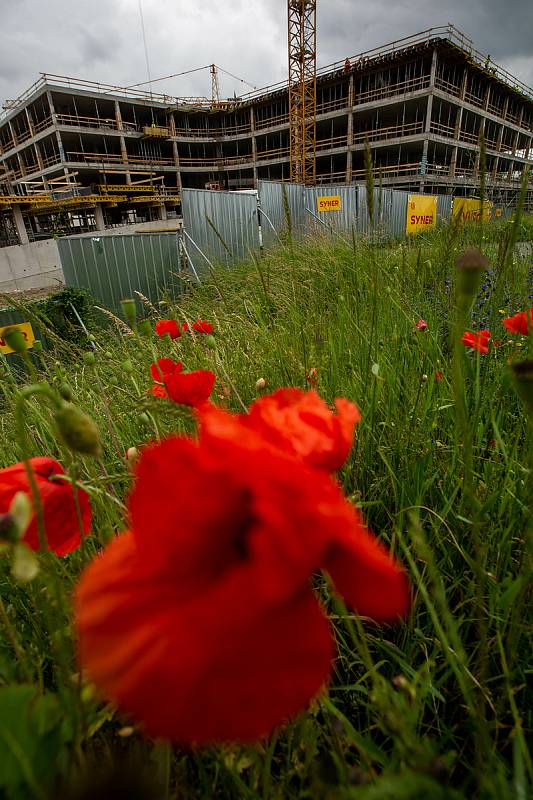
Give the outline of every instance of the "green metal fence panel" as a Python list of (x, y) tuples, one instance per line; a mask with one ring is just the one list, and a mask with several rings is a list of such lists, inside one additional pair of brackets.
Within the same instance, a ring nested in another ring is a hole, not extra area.
[(155, 305), (165, 293), (175, 297), (180, 292), (180, 260), (177, 235), (172, 233), (159, 234), (94, 236), (90, 237), (64, 237), (58, 240), (59, 251), (66, 285), (88, 289), (96, 299), (98, 305), (108, 308), (116, 314), (121, 315), (121, 300), (132, 297), (141, 311), (141, 303), (136, 292), (140, 292)]

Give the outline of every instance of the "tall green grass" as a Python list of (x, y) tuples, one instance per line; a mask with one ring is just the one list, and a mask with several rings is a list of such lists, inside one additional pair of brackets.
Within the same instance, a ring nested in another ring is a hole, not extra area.
[[(448, 798), (527, 799), (533, 784), (533, 769), (526, 741), (533, 725), (530, 694), (531, 617), (526, 534), (531, 512), (526, 412), (513, 391), (508, 363), (531, 354), (531, 341), (507, 334), (500, 319), (528, 305), (528, 260), (512, 254), (519, 232), (509, 223), (482, 232), (481, 246), (497, 276), (488, 311), (493, 338), (502, 341), (486, 355), (461, 351), (460, 383), (454, 370), (455, 259), (469, 243), (480, 244), (480, 230), (447, 228), (411, 241), (378, 245), (354, 238), (352, 246), (334, 239), (316, 238), (279, 247), (263, 257), (224, 271), (157, 309), (146, 304), (146, 317), (206, 318), (215, 325), (217, 349), (208, 348), (203, 337), (183, 337), (174, 343), (127, 334), (124, 326), (107, 321), (95, 335), (95, 364), (74, 346), (40, 354), (34, 376), (72, 393), (74, 402), (92, 415), (103, 433), (104, 453), (101, 461), (81, 461), (56, 440), (47, 404), (37, 397), (27, 400), (24, 413), (32, 455), (55, 455), (90, 493), (94, 512), (94, 533), (84, 549), (61, 561), (43, 555), (40, 574), (27, 585), (13, 581), (7, 556), (0, 562), (0, 742), (9, 759), (0, 769), (0, 798), (71, 796), (65, 786), (113, 766), (155, 786), (155, 797), (200, 798), (355, 798), (365, 800)], [(317, 390), (329, 401), (340, 395), (356, 401), (363, 415), (352, 453), (338, 477), (351, 500), (360, 506), (371, 528), (405, 562), (413, 584), (414, 608), (405, 623), (392, 629), (370, 625), (347, 613), (330, 594), (324, 578), (317, 584), (332, 618), (339, 652), (333, 684), (306, 714), (257, 747), (219, 747), (193, 754), (144, 741), (113, 709), (100, 703), (76, 672), (67, 600), (81, 568), (124, 524), (124, 499), (130, 484), (125, 449), (172, 431), (193, 431), (188, 413), (148, 395), (153, 354), (178, 356), (187, 369), (210, 368), (218, 375), (213, 400), (238, 411), (256, 398), (256, 379), (265, 377), (268, 391), (285, 385), (308, 387), (306, 375), (316, 368)], [(0, 464), (5, 467), (24, 456), (16, 431), (15, 404), (22, 380), (12, 372), (16, 356), (2, 362)], [(414, 329), (420, 317), (429, 324), (426, 333)], [(22, 687), (38, 686), (39, 701)], [(464, 422), (458, 421), (458, 403), (464, 410)], [(32, 707), (31, 724), (21, 722)]]

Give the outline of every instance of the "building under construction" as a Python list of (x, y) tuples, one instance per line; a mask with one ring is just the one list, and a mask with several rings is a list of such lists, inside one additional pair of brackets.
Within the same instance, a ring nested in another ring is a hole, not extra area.
[[(287, 82), (229, 100), (177, 98), (136, 88), (128, 89), (44, 73), (19, 99), (6, 103), (0, 122), (0, 244), (14, 244), (53, 235), (93, 230), (130, 222), (159, 219), (178, 213), (181, 187), (233, 189), (256, 187), (258, 179), (290, 181), (289, 91)], [(533, 159), (533, 90), (475, 50), (472, 42), (452, 26), (428, 30), (320, 69), (316, 73), (316, 123), (312, 127), (312, 146), (317, 184), (361, 182), (365, 180), (364, 150), (370, 145), (375, 179), (388, 187), (424, 192), (474, 196), (479, 194), (480, 174), (484, 170), (487, 195), (496, 202), (513, 203), (526, 165)], [(533, 202), (532, 183), (527, 203)]]

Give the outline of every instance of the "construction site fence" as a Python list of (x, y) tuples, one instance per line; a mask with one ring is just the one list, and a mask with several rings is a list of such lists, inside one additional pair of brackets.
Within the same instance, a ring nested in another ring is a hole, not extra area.
[(148, 313), (138, 292), (155, 304), (165, 295), (175, 297), (179, 289), (180, 256), (178, 239), (174, 233), (158, 233), (147, 235), (72, 236), (58, 239), (59, 252), (66, 285), (88, 289), (96, 300), (96, 304), (122, 317), (121, 301), (126, 298), (135, 299), (140, 317)]
[[(296, 239), (318, 234), (351, 240), (352, 235), (375, 235), (382, 240), (405, 237), (408, 205), (411, 193), (373, 187), (371, 210), (366, 185), (334, 185), (310, 188), (299, 184), (259, 181), (258, 190), (232, 192), (190, 189), (182, 189), (183, 226), (175, 233), (65, 237), (58, 240), (60, 257), (67, 285), (89, 289), (100, 305), (121, 316), (121, 300), (127, 297), (136, 298), (140, 313), (146, 314), (136, 292), (140, 292), (155, 304), (165, 295), (177, 296), (185, 284), (199, 282), (219, 264), (227, 268), (285, 240), (289, 235)], [(453, 196), (436, 195), (436, 225), (450, 221), (453, 205)], [(321, 210), (326, 199), (332, 207), (330, 211)], [(509, 212), (501, 207), (498, 216), (504, 216)]]

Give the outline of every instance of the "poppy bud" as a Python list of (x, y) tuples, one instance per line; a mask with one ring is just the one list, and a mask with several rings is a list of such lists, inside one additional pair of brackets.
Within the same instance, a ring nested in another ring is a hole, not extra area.
[(132, 361), (128, 359), (122, 363), (122, 368), (126, 374), (133, 374), (134, 370), (134, 367)]
[(43, 344), (41, 340), (37, 339), (36, 339), (33, 344), (33, 348), (34, 352), (42, 352), (43, 350)]
[(517, 393), (525, 403), (528, 409), (529, 413), (533, 415), (533, 359), (529, 359), (512, 365), (513, 376), (515, 389)]
[(104, 355), (106, 359), (112, 360), (111, 359), (113, 358), (113, 354), (109, 351), (105, 351)]
[(211, 334), (207, 336), (206, 341), (207, 346), (214, 350), (217, 348), (216, 338)]
[(58, 391), (62, 398), (67, 401), (71, 401), (73, 394), (72, 387), (66, 382), (64, 382), (59, 386)]
[(139, 450), (133, 446), (128, 448), (126, 452), (126, 458), (129, 469), (133, 469), (140, 456)]
[(71, 403), (64, 403), (60, 409), (55, 415), (55, 420), (60, 437), (66, 446), (76, 452), (97, 457), (101, 454), (100, 432), (97, 426), (93, 420), (76, 406)]
[(486, 257), (476, 248), (469, 248), (456, 259), (456, 265), (458, 273), (458, 294), (464, 298), (472, 297), (477, 292), (481, 279), (482, 275), (489, 263)]
[(152, 332), (152, 327), (149, 319), (144, 319), (139, 322), (137, 328), (138, 326), (138, 332), (143, 336), (149, 337)]
[(22, 353), (27, 350), (26, 341), (24, 335), (20, 329), (14, 326), (6, 328), (3, 334), (3, 337), (8, 347), (16, 353)]
[(258, 391), (265, 389), (267, 383), (266, 379), (261, 377), (256, 382), (255, 386)]
[(28, 583), (35, 578), (39, 571), (39, 563), (33, 551), (22, 542), (17, 542), (14, 546), (12, 552), (13, 557), (11, 573), (14, 579), (22, 583)]
[(138, 418), (141, 423), (145, 426), (148, 427), (150, 424), (150, 419), (148, 415), (144, 412), (140, 414)]
[(9, 514), (13, 520), (18, 533), (18, 538), (23, 537), (30, 524), (33, 514), (33, 506), (27, 493), (23, 491), (18, 491), (13, 498), (9, 510)]
[(125, 317), (129, 324), (131, 328), (134, 328), (136, 323), (136, 305), (134, 299), (125, 299), (121, 301), (122, 309)]
[(90, 351), (83, 354), (83, 360), (86, 365), (93, 366), (96, 362), (96, 358), (94, 352)]

